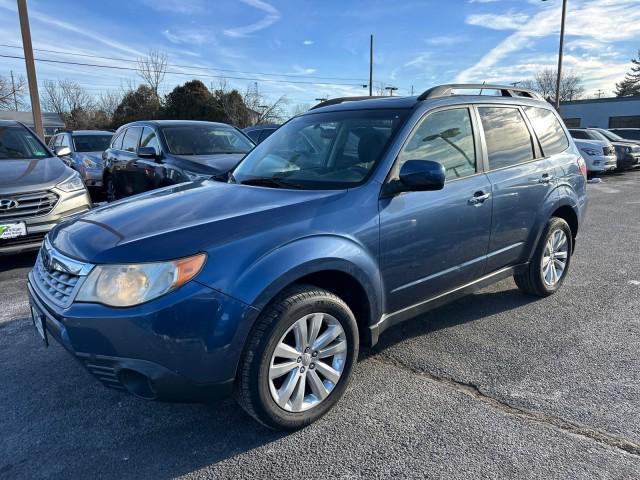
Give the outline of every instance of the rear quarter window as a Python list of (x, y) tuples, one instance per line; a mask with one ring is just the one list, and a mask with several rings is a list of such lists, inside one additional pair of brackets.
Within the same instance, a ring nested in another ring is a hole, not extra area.
[(535, 132), (541, 144), (545, 156), (551, 156), (565, 151), (568, 147), (569, 143), (563, 128), (555, 114), (551, 111), (543, 108), (535, 107), (524, 107), (524, 111), (532, 125)]
[(486, 144), (490, 170), (507, 167), (534, 160), (533, 142), (529, 130), (519, 109), (510, 107), (479, 107), (478, 109), (483, 127)]

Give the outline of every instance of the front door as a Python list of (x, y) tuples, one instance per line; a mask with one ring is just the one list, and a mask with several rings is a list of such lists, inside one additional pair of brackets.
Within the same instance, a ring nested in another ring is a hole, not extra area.
[(399, 156), (391, 176), (396, 178), (402, 164), (408, 160), (429, 160), (441, 162), (446, 168), (446, 183), (441, 191), (407, 192), (380, 200), (380, 261), (385, 288), (388, 292), (386, 313), (390, 313), (410, 306), (474, 280), (483, 274), (489, 242), (492, 209), (491, 184), (479, 165), (479, 137), (471, 119), (470, 109), (466, 107), (454, 107), (429, 113), (412, 133)]

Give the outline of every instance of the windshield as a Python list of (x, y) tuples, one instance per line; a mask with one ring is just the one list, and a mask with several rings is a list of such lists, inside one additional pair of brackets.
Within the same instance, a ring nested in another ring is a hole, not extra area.
[(589, 130), (589, 135), (592, 140), (598, 140), (608, 142), (611, 140), (604, 136), (604, 134), (599, 131), (593, 130)]
[(110, 140), (111, 142), (112, 135), (74, 135), (73, 140), (76, 152), (101, 152), (109, 148)]
[(599, 133), (607, 139), (611, 141), (624, 141), (624, 139), (615, 133), (604, 130), (597, 130), (598, 134)]
[(0, 129), (0, 160), (13, 159), (33, 159), (50, 157), (49, 153), (39, 140), (27, 129), (21, 126), (2, 126)]
[(199, 155), (222, 154), (242, 154), (246, 153), (252, 149), (254, 145), (250, 140), (234, 129), (225, 126), (209, 125), (184, 125), (180, 126), (163, 127), (162, 129), (169, 152), (178, 155)]
[(407, 116), (407, 110), (386, 110), (354, 110), (303, 115), (292, 120), (280, 128), (248, 154), (233, 172), (232, 179), (239, 183), (254, 184), (274, 187), (320, 189), (342, 189), (360, 184), (368, 177), (381, 157), (387, 144)]

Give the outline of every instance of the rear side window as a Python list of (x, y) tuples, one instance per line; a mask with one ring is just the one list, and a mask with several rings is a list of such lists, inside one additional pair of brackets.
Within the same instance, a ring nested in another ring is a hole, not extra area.
[(565, 151), (569, 145), (568, 140), (560, 123), (554, 113), (547, 109), (536, 107), (525, 107), (524, 109), (542, 146), (543, 151), (545, 156), (551, 156)]
[(431, 113), (426, 117), (412, 135), (400, 154), (398, 169), (406, 160), (426, 160), (437, 161), (445, 167), (447, 180), (461, 178), (476, 173), (476, 157), (473, 133), (469, 110), (465, 108), (455, 108)]
[(519, 110), (515, 108), (503, 107), (478, 107), (484, 131), (487, 148), (487, 152), (489, 163), (489, 168), (493, 170), (510, 166), (529, 161), (534, 159), (533, 142), (527, 126)]
[(137, 150), (142, 128), (140, 127), (129, 127), (125, 133), (122, 145), (122, 150), (130, 152), (136, 152)]
[(116, 135), (112, 141), (111, 146), (111, 148), (119, 150), (122, 148), (122, 143), (124, 135), (126, 131), (126, 129)]

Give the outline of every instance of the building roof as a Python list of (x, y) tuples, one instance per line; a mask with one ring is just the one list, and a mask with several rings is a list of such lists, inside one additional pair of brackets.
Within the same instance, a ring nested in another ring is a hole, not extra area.
[[(21, 122), (28, 126), (33, 127), (33, 119), (32, 112), (13, 111), (9, 110), (10, 111), (0, 111), (0, 119), (5, 120), (13, 120)], [(58, 127), (64, 128), (65, 124), (58, 114), (50, 112), (43, 112), (42, 116), (43, 126)]]
[(560, 106), (571, 105), (575, 105), (593, 103), (602, 103), (621, 102), (636, 101), (640, 102), (640, 96), (625, 96), (623, 97), (613, 97), (601, 98), (587, 99), (567, 101), (562, 101)]

